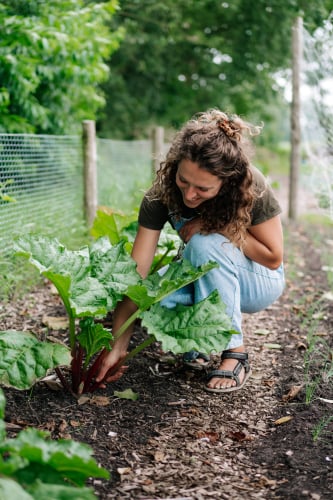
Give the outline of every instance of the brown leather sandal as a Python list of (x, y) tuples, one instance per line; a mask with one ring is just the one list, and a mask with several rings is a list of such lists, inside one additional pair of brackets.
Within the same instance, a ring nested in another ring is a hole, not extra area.
[[(205, 389), (210, 392), (221, 393), (226, 393), (238, 390), (242, 388), (245, 384), (249, 377), (251, 373), (251, 369), (248, 360), (248, 354), (239, 352), (226, 351), (222, 353), (221, 360), (222, 361), (225, 359), (232, 359), (239, 360), (233, 371), (227, 370), (214, 370), (209, 373), (207, 377), (207, 382), (208, 382), (215, 377), (231, 379), (236, 381), (236, 385), (231, 387), (223, 388), (211, 388), (206, 385)], [(244, 370), (244, 379), (240, 383), (239, 375), (243, 368)]]

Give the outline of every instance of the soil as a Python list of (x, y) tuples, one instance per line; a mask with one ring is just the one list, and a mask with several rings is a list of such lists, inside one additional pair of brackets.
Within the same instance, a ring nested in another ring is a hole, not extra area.
[[(93, 479), (89, 483), (99, 499), (171, 500), (232, 499), (304, 499), (321, 500), (333, 498), (333, 409), (333, 339), (333, 304), (326, 272), (322, 266), (322, 249), (333, 242), (326, 230), (321, 236), (322, 246), (315, 246), (313, 236), (303, 225), (287, 225), (286, 266), (287, 283), (284, 295), (269, 308), (253, 315), (244, 315), (244, 331), (253, 373), (244, 389), (228, 394), (211, 394), (204, 390), (206, 372), (195, 372), (184, 368), (179, 357), (163, 352), (158, 344), (154, 344), (131, 361), (128, 370), (122, 378), (80, 404), (73, 396), (63, 390), (55, 390), (45, 382), (40, 382), (27, 392), (5, 388), (7, 434), (13, 436), (28, 425), (49, 431), (53, 438), (71, 438), (90, 445), (99, 464), (110, 470), (110, 480)], [(45, 315), (63, 317), (64, 311), (57, 295), (53, 294), (48, 283), (44, 283), (23, 298), (1, 306), (0, 329), (32, 330), (41, 337), (59, 337), (65, 340), (65, 331), (45, 328)], [(114, 392), (130, 389), (139, 396), (136, 401), (120, 398)], [(145, 337), (146, 333), (138, 323), (132, 341), (133, 346)], [(315, 335), (316, 343), (311, 344), (310, 335)], [(211, 362), (212, 366), (219, 362), (216, 356)]]

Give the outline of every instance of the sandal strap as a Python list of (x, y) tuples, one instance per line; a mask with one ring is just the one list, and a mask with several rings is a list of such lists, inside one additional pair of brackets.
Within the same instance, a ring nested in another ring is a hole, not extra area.
[(205, 354), (195, 350), (190, 350), (192, 351), (185, 352), (183, 355), (183, 361), (188, 362), (192, 362), (200, 358), (207, 362), (211, 360), (210, 359), (209, 356)]
[(226, 359), (236, 359), (242, 362), (248, 360), (248, 355), (247, 353), (239, 352), (228, 351), (224, 351), (221, 356), (221, 360)]
[(240, 369), (236, 374), (235, 372), (238, 366), (242, 369), (242, 364), (238, 363), (233, 371), (225, 370), (214, 370), (210, 372), (207, 378), (207, 381), (209, 381), (214, 377), (225, 378), (232, 379), (236, 381), (236, 385), (238, 386), (240, 385), (240, 381), (238, 376)]
[(224, 351), (221, 356), (221, 360), (228, 359), (233, 359), (238, 360), (235, 370), (239, 365), (243, 367), (246, 373), (250, 371), (250, 366), (248, 360), (248, 354), (246, 353), (228, 351)]

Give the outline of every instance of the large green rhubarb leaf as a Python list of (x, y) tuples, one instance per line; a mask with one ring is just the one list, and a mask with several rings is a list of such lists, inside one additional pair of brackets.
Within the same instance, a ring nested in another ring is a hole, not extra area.
[[(107, 207), (103, 207), (98, 210), (91, 229), (90, 234), (96, 239), (107, 236), (111, 243), (114, 245), (118, 244), (121, 240), (128, 240), (133, 243), (137, 230), (137, 214), (132, 214), (130, 215), (115, 211), (112, 209)], [(132, 243), (126, 242), (126, 247), (132, 247)]]
[(137, 264), (127, 252), (125, 249), (125, 241), (122, 241), (116, 245), (112, 246), (107, 238), (101, 238), (92, 245), (91, 252), (91, 273), (105, 288), (112, 301), (113, 306), (122, 298), (127, 289), (130, 285), (134, 285), (142, 278), (136, 270)]
[(17, 254), (25, 257), (47, 278), (55, 285), (64, 303), (67, 312), (70, 317), (105, 315), (108, 310), (112, 308), (113, 304), (109, 304), (109, 300), (107, 291), (103, 285), (95, 277), (91, 276), (91, 271), (90, 256), (88, 247), (75, 251), (67, 250), (58, 240), (39, 235), (29, 235), (18, 238), (14, 244), (14, 248)]
[(118, 229), (114, 215), (112, 211), (107, 211), (103, 209), (98, 209), (90, 233), (93, 237), (97, 239), (103, 236), (107, 236), (112, 244), (117, 244), (121, 240)]
[(89, 251), (87, 247), (74, 251), (67, 250), (65, 246), (56, 239), (41, 235), (35, 234), (29, 234), (17, 238), (14, 243), (14, 249), (17, 254), (24, 256), (42, 273), (50, 269), (54, 274), (65, 275), (69, 275), (73, 280), (80, 281), (89, 271)]
[(207, 353), (224, 351), (227, 346), (233, 333), (239, 333), (232, 329), (231, 319), (225, 314), (225, 306), (221, 300), (217, 291), (214, 291), (208, 298), (192, 306), (188, 306), (178, 305), (172, 309), (165, 308), (159, 304), (154, 304), (149, 311), (144, 312), (142, 316), (142, 323), (157, 340), (162, 343), (163, 350), (172, 352), (176, 354), (186, 352), (192, 350), (196, 350)]
[[(0, 499), (21, 500), (35, 500), (37, 497), (31, 495), (24, 490), (23, 487), (14, 480), (10, 478), (0, 477)], [(61, 497), (49, 497), (49, 499), (55, 500)]]
[[(48, 439), (49, 433), (32, 428), (28, 428), (20, 432), (16, 438), (7, 440), (0, 448), (0, 452), (8, 455), (9, 459), (18, 455), (26, 461), (21, 466), (19, 470), (19, 474), (21, 482), (26, 483), (30, 483), (37, 479), (44, 482), (50, 482), (50, 477), (53, 477), (54, 482), (67, 484), (69, 479), (74, 485), (83, 486), (89, 477), (95, 477), (108, 478), (109, 474), (107, 470), (99, 467), (92, 455), (92, 449), (86, 444), (70, 440), (55, 440)], [(18, 476), (18, 471), (16, 471), (16, 476)]]
[[(54, 484), (43, 483), (38, 480), (31, 486), (29, 486), (28, 490), (33, 496), (27, 498), (32, 498), (38, 500), (73, 500), (77, 499), (82, 500), (95, 500), (97, 498), (92, 489), (84, 487), (77, 488), (69, 486)], [(21, 498), (24, 500), (24, 497)]]
[(209, 262), (206, 264), (197, 268), (193, 267), (188, 261), (183, 260), (179, 262), (172, 262), (167, 269), (162, 275), (155, 273), (140, 281), (137, 285), (129, 286), (126, 293), (137, 305), (142, 310), (146, 310), (153, 304), (159, 302), (168, 295), (192, 282), (193, 282), (217, 266), (217, 264), (213, 262)]
[(59, 344), (48, 342), (40, 342), (32, 333), (12, 331), (4, 331), (0, 333), (0, 382), (6, 386), (11, 386), (21, 390), (30, 388), (36, 381), (45, 376), (49, 370), (61, 365), (70, 365), (71, 357), (69, 349), (65, 346)]

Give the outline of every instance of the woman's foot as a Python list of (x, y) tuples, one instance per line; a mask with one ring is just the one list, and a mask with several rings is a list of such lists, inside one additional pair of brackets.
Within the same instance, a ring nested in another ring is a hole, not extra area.
[(248, 357), (244, 350), (244, 346), (240, 346), (240, 347), (223, 352), (221, 358), (221, 363), (218, 369), (211, 372), (208, 376), (208, 382), (206, 388), (208, 391), (215, 392), (230, 392), (239, 389), (243, 386), (250, 375), (250, 367), (248, 363)]
[(203, 353), (193, 350), (186, 352), (183, 355), (183, 364), (188, 367), (195, 370), (201, 370), (206, 367), (209, 363), (210, 359), (210, 357), (204, 353)]

